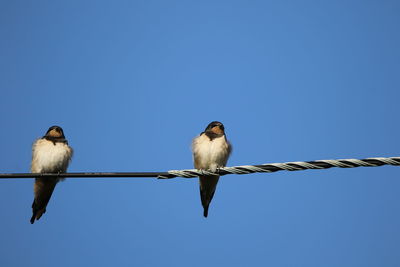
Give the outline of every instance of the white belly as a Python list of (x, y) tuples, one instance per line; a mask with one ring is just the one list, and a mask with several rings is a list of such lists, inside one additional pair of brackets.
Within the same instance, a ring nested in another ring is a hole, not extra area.
[(195, 158), (196, 168), (201, 169), (216, 171), (217, 168), (225, 166), (229, 155), (229, 151), (228, 144), (224, 136), (210, 140), (207, 136), (203, 134), (194, 140), (193, 147), (194, 156)]
[(33, 156), (32, 160), (31, 171), (35, 173), (47, 173), (66, 172), (67, 168), (72, 155), (72, 151), (70, 147), (66, 144), (62, 143), (58, 143), (54, 144), (53, 142), (43, 139), (39, 139), (34, 143), (33, 148)]

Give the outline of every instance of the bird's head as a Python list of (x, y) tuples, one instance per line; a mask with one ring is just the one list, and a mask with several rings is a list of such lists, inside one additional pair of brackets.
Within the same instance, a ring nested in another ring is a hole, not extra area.
[(217, 135), (223, 135), (225, 134), (224, 130), (224, 126), (221, 122), (215, 121), (213, 121), (206, 127), (205, 132), (207, 133), (211, 133)]
[(57, 126), (51, 126), (46, 133), (45, 137), (61, 138), (65, 138), (63, 131), (63, 129), (61, 127)]

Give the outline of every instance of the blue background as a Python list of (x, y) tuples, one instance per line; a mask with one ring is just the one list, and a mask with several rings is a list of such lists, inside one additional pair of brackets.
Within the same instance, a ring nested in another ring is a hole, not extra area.
[[(400, 5), (397, 1), (0, 1), (0, 163), (0, 172), (29, 172), (31, 144), (52, 125), (61, 125), (75, 153), (69, 171), (162, 171), (192, 168), (191, 140), (213, 120), (222, 121), (234, 148), (228, 166), (305, 160), (399, 156), (399, 135), (398, 112), (400, 76)], [(58, 185), (45, 215), (32, 226), (29, 222), (33, 192), (31, 179), (0, 180), (0, 266), (337, 266), (399, 266), (400, 218), (399, 213), (400, 169), (390, 166), (376, 168), (340, 169), (225, 176), (221, 179), (207, 219), (203, 218), (197, 179), (70, 179)]]

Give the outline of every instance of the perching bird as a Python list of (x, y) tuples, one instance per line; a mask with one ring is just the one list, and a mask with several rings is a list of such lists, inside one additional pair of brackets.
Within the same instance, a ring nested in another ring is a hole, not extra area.
[[(201, 170), (205, 170), (214, 172), (221, 167), (225, 167), (232, 149), (230, 144), (226, 138), (223, 123), (216, 121), (212, 121), (200, 135), (193, 140), (192, 147), (195, 168)], [(218, 175), (203, 175), (199, 177), (201, 202), (204, 209), (204, 217), (208, 217), (208, 209), (215, 192), (219, 177)]]
[[(72, 149), (65, 138), (62, 128), (58, 126), (51, 126), (44, 136), (34, 142), (32, 150), (31, 173), (61, 173), (66, 172), (69, 163), (73, 153)], [(33, 214), (30, 221), (32, 225), (35, 220), (39, 220), (42, 215), (46, 212), (46, 207), (50, 199), (56, 184), (62, 179), (55, 177), (39, 177), (35, 179), (34, 190), (34, 200), (32, 206)]]

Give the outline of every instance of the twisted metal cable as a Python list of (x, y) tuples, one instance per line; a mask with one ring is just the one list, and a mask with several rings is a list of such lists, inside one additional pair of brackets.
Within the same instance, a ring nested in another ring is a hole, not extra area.
[(334, 167), (344, 168), (367, 167), (376, 167), (385, 165), (400, 166), (400, 157), (390, 157), (386, 158), (380, 157), (375, 158), (355, 159), (323, 160), (298, 162), (275, 163), (256, 165), (248, 165), (229, 167), (225, 167), (218, 169), (215, 173), (209, 171), (193, 169), (181, 170), (171, 170), (167, 172), (91, 172), (69, 173), (60, 173), (56, 174), (52, 173), (20, 173), (0, 174), (0, 179), (13, 178), (29, 178), (44, 177), (75, 178), (102, 178), (109, 177), (130, 178), (135, 177), (169, 179), (178, 177), (189, 178), (193, 178), (202, 175), (217, 175), (240, 174), (263, 173), (268, 173), (285, 170), (288, 171), (296, 171), (310, 169), (326, 169)]
[(354, 159), (323, 160), (312, 161), (298, 162), (275, 163), (256, 165), (249, 165), (219, 168), (216, 173), (194, 169), (184, 170), (174, 170), (168, 171), (169, 175), (165, 176), (161, 175), (157, 178), (162, 179), (168, 179), (177, 177), (192, 178), (201, 175), (212, 175), (243, 174), (260, 173), (264, 172), (268, 173), (285, 170), (288, 171), (294, 171), (310, 169), (326, 169), (334, 167), (344, 168), (367, 167), (376, 167), (386, 165), (400, 166), (400, 157), (388, 157), (390, 158), (376, 157), (378, 158)]

